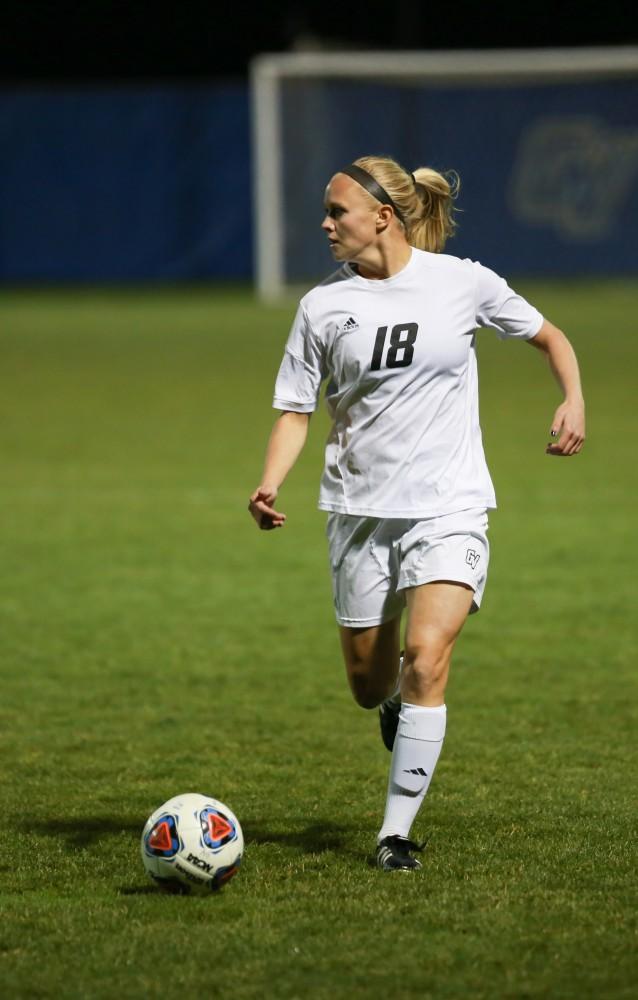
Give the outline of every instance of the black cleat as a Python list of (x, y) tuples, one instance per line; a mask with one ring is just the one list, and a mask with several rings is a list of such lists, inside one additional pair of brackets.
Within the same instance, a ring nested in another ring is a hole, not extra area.
[(379, 719), (381, 735), (384, 745), (392, 753), (399, 720), (399, 716), (401, 709), (401, 703), (390, 699), (379, 705)]
[(426, 843), (418, 844), (401, 836), (393, 835), (385, 837), (378, 845), (376, 853), (376, 866), (385, 871), (408, 871), (421, 869), (422, 865), (420, 861), (410, 855), (411, 851), (421, 852)]

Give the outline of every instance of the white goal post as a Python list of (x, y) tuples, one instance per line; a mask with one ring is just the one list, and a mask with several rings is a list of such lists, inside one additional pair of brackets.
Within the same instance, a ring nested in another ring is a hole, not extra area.
[[(587, 85), (599, 81), (638, 80), (638, 46), (602, 48), (428, 52), (359, 52), (355, 51), (267, 54), (256, 57), (251, 66), (251, 93), (253, 152), (253, 195), (255, 230), (255, 271), (258, 294), (264, 300), (275, 300), (285, 294), (290, 285), (316, 280), (317, 274), (289, 274), (298, 253), (287, 247), (286, 226), (290, 210), (285, 185), (286, 156), (295, 143), (295, 135), (306, 143), (306, 154), (314, 141), (317, 151), (332, 141), (325, 120), (318, 121), (316, 134), (308, 135), (315, 128), (312, 115), (318, 101), (324, 109), (327, 98), (313, 97), (320, 91), (308, 90), (308, 86), (331, 87), (372, 85), (377, 88), (411, 88), (429, 93), (464, 89), (478, 94), (486, 89), (527, 88), (555, 84)], [(310, 187), (310, 178), (298, 169), (292, 173), (303, 197), (312, 202), (319, 217), (322, 191)], [(371, 133), (357, 155), (379, 152), (378, 135)], [(297, 87), (292, 112), (285, 112), (284, 87)], [(339, 141), (334, 144), (334, 170), (340, 165)], [(330, 99), (339, 111), (338, 90), (332, 90)], [(325, 274), (332, 265), (325, 253)]]

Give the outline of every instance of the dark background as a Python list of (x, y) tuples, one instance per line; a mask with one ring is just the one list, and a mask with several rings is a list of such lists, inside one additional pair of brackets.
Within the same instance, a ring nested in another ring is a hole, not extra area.
[[(630, 7), (613, 0), (523, 3), (456, 0), (422, 3), (406, 0), (256, 4), (196, 0), (56, 3), (6, 0), (0, 10), (0, 283), (250, 281), (256, 276), (253, 182), (256, 175), (247, 69), (257, 53), (323, 50), (339, 52), (345, 66), (354, 50), (439, 50), (632, 45), (638, 38)], [(390, 91), (358, 105), (362, 88), (343, 85), (327, 104), (292, 88), (282, 93), (291, 134), (281, 141), (289, 174), (281, 179), (286, 191), (285, 240), (288, 277), (301, 283), (321, 276), (329, 264), (318, 226), (324, 182), (340, 163), (370, 149), (442, 169), (452, 166), (461, 171), (463, 224), (454, 250), (486, 262), (505, 274), (635, 274), (638, 264), (634, 234), (638, 217), (638, 81), (621, 79), (589, 85), (580, 82), (542, 90), (496, 88), (493, 94), (455, 87), (438, 93), (436, 107), (415, 92), (393, 105)], [(593, 225), (592, 236), (576, 224), (581, 217)], [(298, 248), (316, 254), (311, 264)]]
[(166, 5), (130, 2), (45, 3), (25, 1), (9, 4), (0, 16), (0, 76), (5, 85), (31, 81), (87, 81), (240, 78), (246, 74), (250, 58), (258, 52), (311, 48), (346, 50), (353, 48), (405, 49), (437, 49), (613, 45), (637, 43), (636, 17), (631, 4), (617, 2), (562, 2), (529, 4), (448, 0), (447, 4), (409, 0), (331, 4), (314, 0), (303, 4), (284, 0), (277, 4), (216, 3), (194, 0)]

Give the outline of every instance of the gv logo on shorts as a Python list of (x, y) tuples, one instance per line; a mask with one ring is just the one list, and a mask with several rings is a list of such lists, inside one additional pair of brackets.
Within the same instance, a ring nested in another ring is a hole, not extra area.
[(480, 554), (469, 548), (466, 553), (466, 563), (470, 565), (474, 571), (476, 569), (478, 562), (480, 558)]

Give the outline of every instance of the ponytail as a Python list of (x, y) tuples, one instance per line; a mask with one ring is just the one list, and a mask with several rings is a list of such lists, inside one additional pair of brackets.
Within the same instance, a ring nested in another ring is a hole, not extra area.
[(415, 188), (419, 203), (417, 211), (410, 214), (406, 221), (406, 235), (410, 244), (416, 248), (433, 252), (442, 252), (448, 239), (454, 235), (457, 225), (454, 216), (455, 209), (454, 202), (458, 194), (460, 183), (459, 176), (453, 170), (443, 174), (427, 167), (421, 167), (414, 171)]
[(416, 248), (432, 252), (442, 252), (448, 239), (454, 235), (456, 228), (454, 203), (460, 187), (460, 179), (454, 170), (440, 173), (430, 167), (418, 167), (412, 175), (391, 158), (369, 156), (356, 159), (353, 163), (368, 172), (390, 196), (395, 207), (397, 220), (403, 225), (408, 243)]

